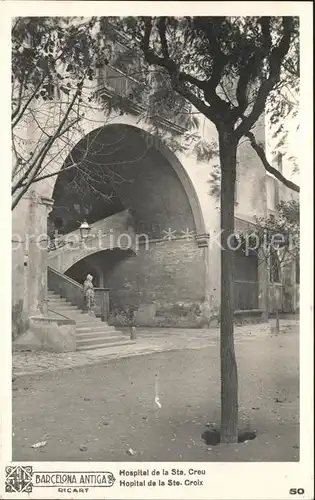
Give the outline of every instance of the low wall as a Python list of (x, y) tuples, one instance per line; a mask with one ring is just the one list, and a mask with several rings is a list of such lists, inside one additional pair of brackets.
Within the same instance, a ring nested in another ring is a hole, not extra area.
[(12, 344), (13, 350), (37, 350), (55, 352), (72, 352), (76, 350), (76, 326), (74, 321), (69, 319), (62, 319), (38, 316), (40, 317), (31, 317), (29, 321), (29, 328), (26, 333), (19, 336)]

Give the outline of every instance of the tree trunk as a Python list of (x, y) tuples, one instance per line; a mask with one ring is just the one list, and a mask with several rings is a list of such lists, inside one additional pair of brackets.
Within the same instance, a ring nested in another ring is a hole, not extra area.
[(221, 311), (220, 334), (221, 378), (221, 443), (236, 443), (238, 436), (238, 382), (234, 343), (234, 305), (233, 300), (234, 278), (234, 243), (232, 237), (234, 233), (234, 200), (236, 173), (236, 155), (237, 143), (233, 136), (233, 131), (224, 129), (219, 131), (219, 139), (221, 174)]

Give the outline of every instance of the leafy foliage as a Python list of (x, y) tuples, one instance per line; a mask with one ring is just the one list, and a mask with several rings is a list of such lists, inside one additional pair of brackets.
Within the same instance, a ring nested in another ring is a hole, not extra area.
[(60, 162), (59, 169), (64, 158), (63, 152), (78, 139), (82, 136), (82, 121), (90, 108), (95, 92), (96, 66), (107, 64), (103, 36), (101, 41), (95, 35), (96, 20), (92, 18), (87, 20), (82, 18), (34, 18), (24, 17), (14, 19), (12, 29), (12, 146), (15, 159), (12, 174), (12, 192), (13, 198), (12, 207), (13, 209), (32, 183), (43, 177), (44, 169), (48, 174), (56, 163)]
[(281, 235), (283, 238), (274, 238), (278, 247), (283, 249), (294, 257), (298, 256), (300, 251), (300, 208), (299, 201), (295, 200), (291, 200), (289, 201), (281, 201), (277, 206), (275, 214), (271, 214), (266, 218), (256, 218), (257, 227), (260, 233), (264, 232), (268, 234), (268, 242), (271, 244), (275, 235)]
[[(275, 76), (271, 91), (261, 98), (258, 91), (260, 85), (268, 80), (274, 64), (272, 60), (285, 33), (285, 22), (278, 18), (187, 17), (179, 18), (17, 18), (12, 23), (12, 141), (15, 163), (12, 174), (14, 207), (27, 188), (46, 173), (50, 174), (53, 163), (64, 161), (63, 151), (83, 136), (85, 115), (93, 106), (100, 107), (107, 113), (132, 113), (149, 124), (149, 130), (159, 142), (165, 144), (175, 152), (192, 151), (198, 161), (211, 161), (218, 153), (218, 146), (200, 135), (198, 112), (210, 118), (218, 127), (225, 112), (236, 131), (241, 133), (245, 122), (250, 129), (257, 116), (252, 104), (258, 96), (262, 101), (260, 113), (266, 98), (272, 107), (271, 120), (277, 128), (277, 134), (281, 133), (282, 118), (297, 111), (284, 97), (284, 87), (298, 89), (297, 67), (298, 63), (298, 24), (296, 20), (288, 21), (295, 45), (282, 57), (281, 74)], [(32, 126), (32, 135), (25, 136), (25, 126)], [(285, 141), (285, 132), (280, 140)]]
[(241, 245), (242, 250), (246, 253), (249, 248), (256, 253), (260, 262), (264, 262), (269, 267), (272, 275), (275, 271), (278, 275), (282, 267), (299, 259), (300, 251), (300, 208), (298, 200), (292, 200), (288, 201), (281, 201), (277, 207), (275, 213), (271, 213), (266, 217), (255, 217), (255, 227), (237, 235), (237, 238)]
[[(145, 80), (146, 92), (157, 93), (166, 97), (172, 90), (184, 98), (219, 127), (228, 123), (233, 131), (237, 141), (249, 132), (266, 106), (277, 140), (274, 144), (275, 149), (283, 153), (288, 136), (283, 122), (288, 118), (296, 118), (298, 106), (299, 78), (298, 72), (299, 58), (298, 19), (275, 17), (218, 17), (154, 17), (111, 19), (117, 29), (125, 33), (131, 47), (136, 51), (143, 53), (144, 59), (148, 64)], [(290, 92), (298, 101), (293, 103), (288, 97)], [(269, 171), (267, 158), (264, 153), (264, 165)], [(201, 150), (201, 141), (199, 147), (194, 150), (196, 154)], [(287, 187), (299, 189), (291, 183)], [(163, 85), (162, 93), (159, 88), (161, 81)], [(285, 183), (284, 175), (279, 179)]]
[[(255, 142), (251, 129), (265, 110), (267, 98), (280, 81), (283, 64), (287, 63), (292, 40), (298, 31), (298, 21), (291, 17), (188, 17), (179, 18), (163, 17), (128, 18), (118, 21), (128, 35), (131, 44), (135, 44), (142, 53), (145, 60), (150, 66), (166, 72), (172, 89), (189, 102), (197, 110), (214, 124), (218, 130), (221, 183), (221, 308), (224, 313), (220, 324), (221, 342), (221, 442), (237, 442), (238, 394), (237, 367), (234, 348), (233, 329), (234, 314), (233, 305), (233, 293), (230, 283), (233, 279), (234, 255), (227, 242), (234, 227), (234, 207), (237, 147), (241, 138), (252, 134), (250, 143), (254, 148)], [(270, 168), (265, 160), (264, 166)], [(262, 150), (256, 147), (256, 153)]]
[(299, 37), (295, 35), (289, 51), (289, 56), (282, 66), (281, 73), (281, 78), (278, 84), (269, 95), (266, 105), (266, 114), (268, 118), (271, 129), (271, 143), (272, 147), (293, 165), (293, 173), (298, 172), (297, 158), (294, 151), (290, 151), (287, 144), (291, 142), (293, 136), (297, 134), (299, 130), (299, 97), (300, 91), (299, 72)]
[[(20, 18), (14, 21), (12, 33), (13, 40), (12, 69), (12, 114), (13, 148), (16, 161), (13, 170), (13, 208), (33, 182), (46, 177), (41, 172), (57, 159), (62, 159), (62, 149), (69, 147), (69, 141), (77, 141), (85, 111), (94, 100), (109, 114), (116, 110), (120, 113), (133, 112), (148, 123), (157, 140), (167, 141), (173, 150), (192, 147), (198, 159), (213, 160), (219, 152), (221, 183), (221, 224), (223, 249), (221, 255), (221, 307), (225, 313), (221, 317), (222, 395), (221, 442), (237, 442), (237, 373), (233, 336), (233, 300), (230, 282), (233, 277), (233, 253), (224, 246), (234, 223), (234, 190), (236, 175), (236, 149), (241, 138), (248, 135), (264, 110), (268, 98), (281, 82), (284, 68), (289, 72), (297, 55), (290, 52), (293, 42), (298, 35), (298, 20), (290, 17), (207, 17), (72, 18)], [(195, 113), (199, 113), (214, 123), (218, 131), (219, 145), (209, 144), (199, 134)], [(22, 136), (27, 127), (32, 131), (31, 138)], [(287, 109), (281, 108), (277, 116), (283, 116)], [(81, 167), (72, 161), (71, 169)], [(92, 85), (97, 76), (98, 89)], [(87, 149), (81, 157), (86, 158)]]
[[(134, 114), (147, 123), (156, 145), (163, 144), (175, 152), (183, 152), (191, 148), (199, 161), (209, 158), (216, 149), (199, 136), (198, 129), (199, 123), (197, 115), (192, 113), (190, 103), (173, 90), (165, 70), (151, 71), (148, 65), (113, 22), (108, 18), (15, 18), (12, 29), (12, 145), (15, 160), (12, 173), (13, 209), (31, 184), (54, 175), (64, 164), (66, 151), (71, 150), (86, 133), (99, 125), (92, 116), (100, 109), (107, 116), (117, 113), (121, 115), (127, 113)], [(71, 187), (81, 193), (91, 190), (91, 183), (84, 169), (84, 162), (90, 152), (85, 148), (81, 153), (81, 160), (71, 158), (65, 168), (75, 168), (75, 174), (71, 180)], [(104, 173), (102, 181), (106, 182), (108, 178)], [(102, 191), (97, 188), (98, 194), (103, 197)]]

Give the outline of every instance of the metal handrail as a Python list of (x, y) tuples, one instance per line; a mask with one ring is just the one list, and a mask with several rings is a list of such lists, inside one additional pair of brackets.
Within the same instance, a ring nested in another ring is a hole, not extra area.
[(67, 281), (78, 288), (82, 290), (83, 290), (83, 286), (79, 283), (68, 276), (58, 271), (50, 266), (46, 266), (48, 267), (48, 271), (50, 271), (52, 272), (64, 280)]
[[(49, 266), (48, 267), (48, 273), (51, 273), (60, 280), (60, 287), (57, 283), (57, 286), (52, 286), (52, 290), (64, 297), (70, 302), (80, 308), (84, 310), (83, 286), (68, 276)], [(94, 288), (96, 299), (97, 295), (99, 298), (100, 314), (103, 321), (107, 321), (109, 316), (109, 289), (102, 287), (96, 287)], [(70, 286), (70, 290), (67, 290), (67, 286)], [(75, 287), (74, 292), (72, 288), (71, 287)]]

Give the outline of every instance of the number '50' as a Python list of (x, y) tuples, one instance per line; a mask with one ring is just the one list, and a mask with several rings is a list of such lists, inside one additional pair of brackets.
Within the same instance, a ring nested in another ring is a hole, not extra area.
[(289, 491), (289, 493), (293, 495), (297, 494), (302, 495), (300, 494), (304, 494), (305, 490), (302, 488), (291, 488)]

